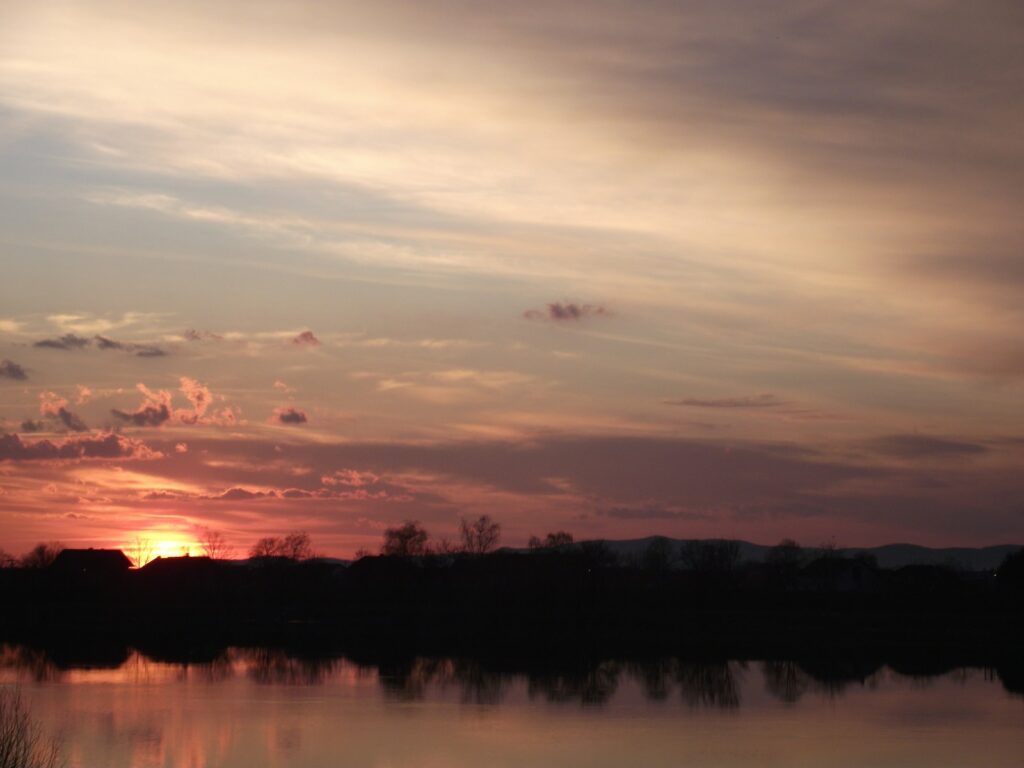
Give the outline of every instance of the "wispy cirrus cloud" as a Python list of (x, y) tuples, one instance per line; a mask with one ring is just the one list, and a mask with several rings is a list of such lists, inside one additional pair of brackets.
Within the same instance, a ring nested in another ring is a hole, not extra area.
[(883, 454), (895, 457), (909, 459), (976, 456), (987, 453), (989, 449), (985, 445), (975, 442), (921, 434), (898, 434), (879, 437), (868, 441), (867, 445), (873, 450)]
[(694, 511), (667, 507), (654, 504), (633, 507), (619, 506), (597, 509), (597, 515), (614, 519), (631, 521), (640, 520), (682, 521), (707, 520), (712, 516), (709, 512)]
[(108, 313), (97, 314), (84, 312), (58, 313), (48, 315), (45, 320), (65, 333), (81, 334), (86, 336), (104, 334), (114, 330), (135, 326), (151, 324), (160, 320), (164, 317), (159, 313), (128, 311), (120, 314)]
[(664, 403), (670, 405), (718, 409), (749, 409), (772, 408), (788, 405), (788, 401), (771, 394), (761, 394), (752, 396), (717, 398), (685, 398), (677, 400), (665, 400)]
[[(592, 511), (712, 509), (724, 519), (741, 507), (772, 519), (817, 516), (840, 528), (878, 508), (878, 531), (897, 519), (923, 533), (1019, 529), (1020, 517), (989, 488), (1014, 498), (1014, 478), (985, 474), (1003, 455), (986, 436), (1018, 428), (1018, 389), (989, 382), (1024, 375), (1020, 320), (1023, 111), (1013, 97), (1024, 71), (1017, 2), (934, 0), (922, 24), (922, 3), (723, 2), (581, 3), (439, 0), (444, 13), (413, 13), (407, 1), (267, 2), (268, 14), (247, 14), (240, 0), (149, 5), (110, 0), (73, 4), (37, 0), (5, 18), (0, 60), (0, 106), (26, 138), (0, 147), (10, 193), (4, 239), (28, 255), (0, 288), (6, 313), (38, 302), (75, 311), (0, 321), (0, 344), (53, 340), (53, 347), (1, 348), (41, 378), (58, 355), (79, 355), (47, 388), (85, 380), (106, 398), (140, 380), (144, 345), (197, 358), (189, 371), (264, 417), (284, 396), (267, 389), (276, 376), (290, 383), (319, 415), (349, 409), (364, 436), (452, 434), (447, 405), (482, 435), (516, 434), (518, 444), (426, 453), (409, 462), (425, 474), (459, 476), (469, 499), (511, 498), (508, 509), (579, 501), (547, 482), (525, 492), (514, 484), (556, 468), (590, 501), (578, 524), (623, 531), (631, 520)], [(694, 429), (697, 414), (737, 440), (733, 451), (575, 440), (533, 442), (536, 434), (606, 430), (649, 435)], [(178, 402), (115, 400), (122, 413), (168, 426), (211, 422), (219, 404)], [(776, 464), (743, 451), (769, 432), (812, 453)], [(850, 415), (829, 452), (814, 453), (823, 437), (804, 401)], [(119, 310), (141, 292), (184, 313), (171, 324)], [(914, 483), (942, 461), (956, 498), (931, 498)], [(36, 406), (7, 376), (4, 416)], [(351, 354), (315, 354), (313, 343), (292, 344), (309, 323), (327, 348), (350, 347)], [(261, 478), (223, 475), (205, 487), (259, 489)], [(540, 359), (571, 330), (576, 361)], [(393, 444), (363, 464), (353, 455), (351, 465), (377, 471), (405, 447)], [(224, 37), (225, 18), (245, 15), (245, 42)], [(203, 452), (231, 451), (223, 440), (168, 459), (185, 465)], [(275, 431), (284, 455), (311, 430)], [(533, 378), (521, 384), (465, 373), (501, 370)], [(446, 343), (469, 328), (488, 348)], [(107, 358), (74, 352), (77, 338), (98, 351), (109, 340)], [(160, 109), (152, 109), (153, 71), (161, 76)], [(359, 385), (353, 368), (382, 372)], [(769, 391), (796, 404), (743, 395)], [(58, 416), (37, 420), (42, 428), (64, 427)], [(225, 331), (181, 333), (187, 323)], [(935, 434), (908, 442), (918, 424)], [(605, 301), (623, 316), (604, 321)], [(298, 279), (278, 285), (270, 269)], [(424, 366), (422, 348), (444, 363)], [(740, 496), (745, 482), (763, 501)], [(600, 484), (618, 476), (619, 492)], [(880, 491), (880, 473), (896, 478)]]
[(408, 503), (424, 495), (404, 485), (386, 480), (372, 473), (353, 470), (338, 470), (302, 487), (240, 484), (221, 490), (202, 492), (165, 489), (144, 493), (141, 498), (148, 500), (210, 501), (309, 500), (325, 500), (374, 501)]

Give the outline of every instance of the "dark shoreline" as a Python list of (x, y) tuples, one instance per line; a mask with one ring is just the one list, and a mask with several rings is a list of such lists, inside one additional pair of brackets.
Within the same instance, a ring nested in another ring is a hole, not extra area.
[(64, 658), (115, 656), (127, 646), (168, 659), (210, 659), (227, 647), (272, 647), (308, 656), (352, 655), (383, 658), (458, 657), (539, 663), (552, 659), (650, 658), (873, 659), (911, 669), (1014, 666), (1024, 644), (1024, 590), (1018, 580), (930, 566), (885, 570), (859, 559), (830, 558), (801, 566), (743, 565), (692, 570), (620, 564), (597, 548), (530, 555), (506, 554), (428, 558), (368, 557), (348, 567), (318, 561), (296, 562), (275, 558), (244, 566), (205, 558), (174, 558), (129, 572), (0, 569), (0, 640), (58, 649)]

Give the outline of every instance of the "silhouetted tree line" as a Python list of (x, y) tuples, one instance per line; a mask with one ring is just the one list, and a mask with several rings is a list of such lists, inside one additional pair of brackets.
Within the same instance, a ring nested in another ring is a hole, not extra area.
[[(61, 555), (56, 545), (41, 545), (0, 571), (0, 594), (5, 595), (0, 634), (42, 634), (85, 630), (135, 638), (153, 632), (173, 643), (206, 636), (245, 642), (303, 635), (417, 644), (441, 649), (600, 641), (610, 647), (708, 645), (731, 633), (761, 645), (814, 644), (823, 640), (854, 643), (875, 633), (883, 637), (901, 633), (921, 641), (1006, 644), (1024, 638), (1024, 553), (1011, 554), (995, 574), (961, 572), (952, 567), (914, 566), (887, 571), (868, 557), (849, 557), (834, 546), (806, 550), (788, 539), (771, 550), (764, 562), (742, 562), (737, 542), (717, 540), (688, 542), (681, 546), (657, 537), (639, 554), (619, 558), (602, 542), (576, 542), (563, 530), (532, 538), (528, 550), (497, 549), (501, 527), (487, 516), (461, 522), (457, 543), (433, 542), (419, 522), (409, 521), (385, 530), (380, 555), (365, 555), (350, 564), (315, 557), (310, 535), (302, 531), (259, 540), (246, 562), (207, 556), (158, 558), (137, 569), (93, 566)], [(207, 532), (212, 552), (227, 552), (225, 537)]]
[[(406, 521), (401, 525), (387, 528), (384, 533), (384, 539), (381, 549), (381, 555), (399, 557), (420, 557), (432, 555), (444, 556), (458, 554), (484, 555), (495, 550), (500, 539), (501, 526), (487, 515), (483, 515), (474, 520), (468, 520), (464, 518), (460, 521), (460, 539), (457, 544), (444, 539), (431, 543), (428, 533), (418, 521)], [(366, 556), (370, 553), (362, 552), (359, 556)]]

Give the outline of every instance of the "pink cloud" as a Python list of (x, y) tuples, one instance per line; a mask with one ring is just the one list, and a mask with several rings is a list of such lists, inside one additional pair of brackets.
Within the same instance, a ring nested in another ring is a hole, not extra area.
[(193, 406), (193, 414), (180, 411), (176, 412), (182, 423), (193, 424), (200, 422), (203, 418), (212, 401), (212, 394), (208, 387), (191, 378), (182, 376), (180, 380), (180, 390)]
[(414, 497), (410, 494), (383, 488), (376, 490), (361, 488), (354, 490), (344, 490), (336, 488), (323, 488), (305, 489), (292, 487), (277, 489), (257, 489), (241, 486), (235, 486), (218, 493), (200, 494), (163, 490), (147, 492), (142, 495), (142, 500), (213, 501), (248, 501), (292, 499), (328, 499), (362, 501), (377, 501), (402, 503), (414, 501)]
[(192, 378), (183, 376), (180, 380), (180, 391), (191, 404), (191, 409), (174, 409), (171, 394), (168, 390), (152, 391), (142, 383), (137, 384), (137, 388), (144, 396), (144, 402), (133, 411), (128, 412), (112, 408), (111, 414), (129, 424), (142, 427), (157, 427), (169, 422), (187, 425), (232, 425), (237, 423), (236, 413), (230, 408), (226, 407), (215, 413), (207, 414), (214, 399), (209, 387)]
[(59, 421), (66, 429), (76, 432), (86, 432), (88, 428), (81, 418), (68, 410), (68, 400), (50, 391), (44, 391), (39, 395), (40, 401), (40, 415)]
[(144, 396), (144, 402), (133, 411), (128, 412), (117, 409), (111, 409), (112, 415), (121, 420), (132, 425), (142, 427), (147, 426), (151, 427), (160, 426), (172, 419), (172, 396), (168, 391), (162, 390), (155, 392), (147, 388), (143, 383), (138, 383), (137, 388)]
[(355, 487), (365, 486), (374, 484), (380, 481), (380, 477), (371, 472), (363, 472), (351, 469), (345, 469), (334, 472), (332, 475), (325, 475), (321, 477), (322, 484), (326, 486), (332, 486), (341, 485)]

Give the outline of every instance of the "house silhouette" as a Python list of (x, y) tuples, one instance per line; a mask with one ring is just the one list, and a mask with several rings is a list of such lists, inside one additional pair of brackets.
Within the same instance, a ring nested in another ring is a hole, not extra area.
[(120, 549), (63, 549), (49, 567), (51, 572), (68, 577), (72, 576), (90, 579), (114, 578), (126, 574), (131, 567), (131, 562)]

